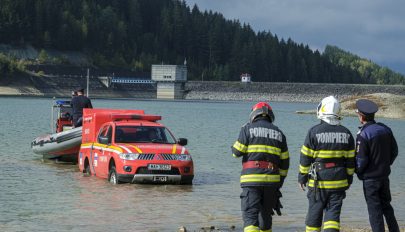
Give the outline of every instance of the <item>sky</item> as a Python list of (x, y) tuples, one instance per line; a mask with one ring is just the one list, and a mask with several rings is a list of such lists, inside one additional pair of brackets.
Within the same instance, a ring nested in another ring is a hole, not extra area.
[(295, 42), (307, 45), (314, 50), (323, 51), (326, 45), (333, 45), (383, 66), (405, 75), (405, 1), (401, 0), (186, 0), (186, 4), (192, 8), (196, 3), (201, 11), (210, 10), (221, 13), (227, 19), (233, 20), (237, 19), (242, 23), (248, 24), (256, 31), (269, 31), (281, 38), (286, 39), (290, 38)]

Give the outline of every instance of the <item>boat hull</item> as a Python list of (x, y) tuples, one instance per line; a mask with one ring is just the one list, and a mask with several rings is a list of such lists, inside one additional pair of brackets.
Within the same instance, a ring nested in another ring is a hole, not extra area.
[(56, 133), (38, 137), (31, 142), (31, 147), (33, 152), (37, 154), (42, 154), (44, 158), (49, 159), (57, 159), (63, 161), (73, 162), (77, 162), (78, 154), (80, 147), (82, 139), (82, 128), (78, 127), (67, 131)]

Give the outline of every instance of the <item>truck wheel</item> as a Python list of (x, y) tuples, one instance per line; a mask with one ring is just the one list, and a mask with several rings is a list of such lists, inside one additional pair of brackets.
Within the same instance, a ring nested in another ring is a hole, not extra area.
[(183, 185), (192, 185), (192, 184), (194, 177), (195, 176), (182, 176), (180, 184)]
[(179, 184), (184, 185), (192, 185), (192, 180), (186, 180), (184, 181), (183, 181)]
[(109, 176), (108, 180), (111, 184), (115, 184), (114, 185), (119, 183), (117, 173), (115, 167), (116, 166), (112, 166), (109, 172)]
[(85, 169), (83, 171), (83, 176), (87, 177), (91, 176), (91, 174), (90, 165), (86, 165)]

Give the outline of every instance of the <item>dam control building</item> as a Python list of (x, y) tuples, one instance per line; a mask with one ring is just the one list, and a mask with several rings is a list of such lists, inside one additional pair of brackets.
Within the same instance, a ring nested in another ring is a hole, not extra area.
[(157, 99), (184, 99), (185, 85), (187, 81), (187, 65), (152, 65), (151, 74), (151, 79), (157, 83)]

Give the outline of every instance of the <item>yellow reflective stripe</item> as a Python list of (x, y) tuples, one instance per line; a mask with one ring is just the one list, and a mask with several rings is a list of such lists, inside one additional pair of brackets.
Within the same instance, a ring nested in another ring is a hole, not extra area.
[(314, 227), (306, 226), (306, 232), (317, 232), (321, 231), (321, 227)]
[(258, 232), (260, 231), (259, 227), (252, 225), (244, 227), (244, 232)]
[[(339, 188), (343, 188), (348, 186), (348, 182), (347, 179), (343, 179), (345, 180), (329, 181), (317, 181), (317, 188), (330, 189)], [(314, 183), (316, 182), (312, 179), (309, 180), (309, 185), (310, 187), (314, 187), (315, 186)]]
[(304, 166), (300, 165), (299, 168), (299, 172), (304, 174), (308, 174), (310, 169), (310, 166)]
[(104, 148), (107, 148), (108, 146), (109, 145), (99, 143), (95, 143), (92, 145)]
[(349, 175), (353, 175), (355, 171), (355, 168), (346, 168), (347, 174)]
[(260, 230), (260, 232), (272, 232), (272, 229), (267, 229), (269, 230)]
[[(314, 151), (314, 158), (344, 158), (349, 157), (349, 156), (354, 157), (354, 152), (350, 151), (338, 150), (321, 150), (317, 151)], [(353, 152), (353, 156), (352, 155)]]
[(340, 223), (336, 221), (328, 221), (324, 222), (323, 230), (324, 228), (324, 230), (327, 229), (333, 229), (340, 230)]
[(268, 153), (276, 155), (280, 155), (281, 151), (281, 149), (273, 146), (263, 145), (248, 145), (247, 151), (248, 153), (259, 152), (264, 153)]
[(315, 156), (313, 154), (315, 151), (309, 148), (304, 145), (303, 145), (301, 149), (301, 153), (307, 156), (311, 157)]
[(85, 143), (81, 144), (81, 146), (89, 146), (93, 144), (94, 143)]
[(246, 153), (247, 151), (247, 146), (246, 146), (243, 144), (237, 141), (236, 141), (233, 146), (235, 149), (243, 153)]
[(127, 145), (134, 148), (134, 150), (135, 148), (138, 153), (143, 153), (141, 149), (136, 146), (132, 145)]
[(244, 175), (241, 175), (240, 180), (241, 183), (256, 182), (280, 182), (280, 175), (276, 174), (248, 174)]
[(102, 147), (100, 148), (105, 148), (117, 151), (122, 153), (123, 151), (123, 149), (119, 147), (115, 146), (107, 145), (98, 143), (94, 143), (93, 146)]
[(355, 156), (355, 150), (350, 150), (346, 152), (348, 153), (347, 154), (346, 158), (354, 158)]
[(288, 170), (280, 169), (279, 168), (279, 172), (281, 176), (287, 176), (288, 172)]
[(234, 154), (232, 154), (233, 157), (238, 158), (240, 158)]
[(108, 146), (108, 148), (113, 149), (117, 151), (123, 152), (123, 149), (119, 147), (115, 146)]
[(284, 160), (282, 159), (288, 159), (289, 157), (289, 153), (287, 150), (286, 152), (282, 152), (280, 156), (280, 159)]

